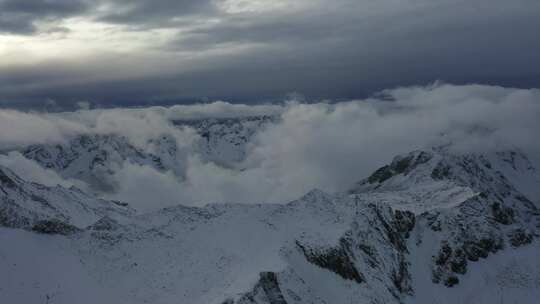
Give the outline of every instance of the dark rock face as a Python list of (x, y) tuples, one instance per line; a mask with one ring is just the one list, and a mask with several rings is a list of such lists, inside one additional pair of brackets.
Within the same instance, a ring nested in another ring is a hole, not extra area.
[(463, 249), (459, 248), (454, 250), (447, 242), (443, 242), (443, 243), (439, 251), (438, 255), (434, 257), (435, 267), (433, 270), (433, 283), (439, 283), (443, 280), (444, 286), (451, 287), (459, 283), (459, 279), (457, 277), (454, 273), (459, 274), (465, 274), (467, 271), (467, 261), (466, 256)]
[(418, 153), (412, 154), (402, 158), (398, 158), (394, 159), (390, 165), (384, 166), (377, 170), (369, 177), (368, 176), (367, 182), (371, 184), (377, 183), (381, 183), (396, 175), (400, 174), (404, 174), (406, 175), (419, 165), (428, 162), (433, 156), (429, 153), (423, 151)]
[[(412, 295), (411, 278), (407, 259), (408, 249), (406, 240), (415, 226), (415, 215), (407, 211), (393, 211), (388, 207), (369, 204), (366, 209), (352, 225), (351, 229), (346, 232), (339, 240), (337, 245), (331, 246), (320, 245), (302, 240), (296, 240), (296, 249), (307, 261), (315, 266), (332, 272), (342, 278), (370, 289), (385, 291), (380, 299), (380, 303), (400, 303), (406, 295)], [(304, 303), (296, 291), (284, 286), (280, 288), (277, 280), (279, 276), (274, 273), (262, 273), (259, 281), (251, 291), (245, 294), (236, 302), (230, 299), (222, 303), (255, 304), (272, 303), (281, 304), (291, 301), (295, 303)], [(298, 278), (301, 285), (308, 290), (313, 287), (301, 278)], [(282, 288), (285, 292), (286, 298), (282, 292)], [(368, 281), (370, 285), (363, 285)]]
[[(438, 226), (441, 230), (434, 230), (435, 234), (443, 231), (448, 234), (448, 238), (442, 241), (437, 253), (433, 256), (432, 279), (433, 283), (443, 283), (446, 287), (451, 287), (459, 283), (458, 276), (467, 273), (468, 262), (475, 262), (503, 249), (505, 245), (504, 234), (498, 229), (502, 229), (508, 225), (491, 218), (491, 209), (488, 203), (482, 200), (473, 202), (477, 212), (466, 217), (459, 213), (439, 214), (439, 221)], [(429, 215), (422, 215), (423, 220), (427, 222), (431, 220)], [(526, 238), (517, 233), (516, 238), (526, 240)], [(462, 211), (469, 212), (468, 206), (463, 206)]]
[(513, 231), (508, 234), (510, 244), (514, 247), (519, 247), (531, 243), (533, 239), (533, 235), (527, 232), (522, 229), (517, 229)]
[(447, 165), (443, 163), (439, 163), (433, 170), (431, 174), (431, 177), (435, 180), (442, 180), (450, 177), (451, 170), (450, 166)]
[(369, 177), (368, 178), (368, 182), (372, 184), (377, 183), (381, 183), (392, 177), (394, 173), (389, 165), (380, 168), (376, 171)]
[(459, 279), (455, 276), (451, 275), (445, 280), (444, 285), (448, 287), (451, 287), (459, 283)]
[(394, 211), (387, 207), (369, 204), (361, 215), (363, 218), (354, 223), (352, 229), (346, 233), (340, 240), (338, 246), (334, 247), (319, 249), (308, 248), (297, 243), (308, 261), (320, 267), (331, 270), (344, 278), (358, 283), (371, 282), (377, 282), (378, 287), (389, 291), (394, 299), (399, 300), (404, 295), (412, 295), (411, 280), (407, 258), (408, 249), (406, 240), (415, 225), (415, 217), (413, 213), (406, 211)]
[(0, 226), (12, 228), (25, 228), (29, 226), (31, 222), (31, 220), (25, 217), (20, 215), (20, 208), (10, 200), (6, 198), (0, 198)]
[(446, 286), (451, 287), (459, 283), (459, 276), (467, 272), (468, 263), (487, 258), (492, 254), (504, 249), (508, 244), (514, 247), (522, 246), (532, 242), (534, 235), (527, 232), (533, 223), (539, 219), (538, 210), (532, 202), (515, 189), (502, 173), (496, 170), (485, 156), (472, 154), (468, 155), (445, 155), (435, 166), (431, 173), (431, 178), (435, 180), (446, 180), (471, 189), (479, 194), (464, 201), (455, 210), (440, 210), (427, 212), (419, 216), (417, 220), (430, 227), (432, 232), (446, 236), (434, 253), (432, 263), (432, 279), (434, 283), (440, 283)]
[(506, 207), (502, 207), (500, 203), (495, 203), (491, 205), (493, 217), (496, 221), (502, 224), (507, 225), (511, 224), (514, 220), (514, 210), (511, 208)]
[(42, 220), (35, 223), (32, 228), (32, 231), (45, 234), (54, 234), (69, 235), (81, 231), (80, 229), (72, 225), (63, 222), (56, 219), (52, 219), (50, 220)]
[(319, 250), (308, 248), (302, 245), (297, 240), (296, 244), (303, 253), (305, 257), (309, 262), (322, 268), (327, 269), (337, 274), (343, 278), (348, 280), (352, 280), (358, 283), (362, 283), (364, 280), (361, 274), (357, 270), (354, 265), (350, 249), (350, 245), (346, 239), (342, 238), (338, 247), (332, 248), (319, 249)]
[[(278, 280), (276, 273), (272, 272), (261, 272), (259, 280), (251, 292), (247, 293), (238, 300), (238, 304), (262, 303), (267, 304), (288, 304), (284, 297), (280, 288)], [(235, 302), (231, 299), (227, 299), (223, 304), (231, 304)]]
[(394, 219), (393, 223), (392, 223), (398, 233), (402, 234), (404, 238), (408, 238), (409, 236), (409, 232), (414, 228), (415, 224), (416, 221), (415, 216), (412, 212), (406, 211), (395, 210), (394, 213)]
[(269, 300), (269, 304), (287, 304), (283, 296), (278, 283), (276, 274), (273, 272), (262, 272), (260, 275), (260, 283), (265, 293)]
[[(390, 242), (393, 253), (390, 257), (393, 265), (389, 270), (392, 283), (395, 290), (390, 290), (394, 297), (399, 298), (401, 294), (412, 294), (412, 288), (410, 284), (410, 274), (408, 270), (409, 263), (407, 262), (406, 257), (408, 250), (406, 241), (415, 225), (416, 222), (414, 214), (408, 211), (391, 210), (390, 208), (380, 207), (371, 204), (367, 207), (376, 215), (376, 225), (383, 228), (381, 232), (384, 239)], [(423, 162), (428, 161), (422, 158), (422, 153), (416, 158)], [(382, 262), (377, 263), (382, 265)]]
[(469, 240), (464, 243), (463, 248), (466, 254), (467, 258), (471, 261), (477, 261), (481, 258), (486, 258), (491, 253), (495, 253), (503, 248), (503, 241), (495, 237), (491, 238), (484, 238), (477, 240)]
[[(526, 232), (526, 228), (533, 219), (532, 212), (526, 211), (530, 206), (526, 205), (521, 207), (521, 212), (516, 211), (519, 207), (509, 199), (493, 202), (493, 196), (478, 195), (478, 197), (468, 200), (461, 205), (458, 212), (437, 213), (437, 229), (434, 233), (448, 233), (448, 238), (442, 241), (437, 254), (433, 255), (432, 282), (442, 283), (449, 288), (459, 283), (458, 276), (467, 273), (468, 262), (475, 262), (487, 258), (492, 254), (504, 249), (508, 243), (514, 248), (531, 243), (534, 235)], [(433, 221), (433, 215), (423, 214), (420, 219), (429, 223)]]
[(16, 187), (16, 183), (0, 168), (0, 189), (3, 187), (11, 188), (15, 188)]

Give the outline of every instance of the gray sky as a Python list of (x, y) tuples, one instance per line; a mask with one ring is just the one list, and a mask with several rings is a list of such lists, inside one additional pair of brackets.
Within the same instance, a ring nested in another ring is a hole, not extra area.
[(64, 106), (83, 101), (102, 106), (113, 105), (160, 104), (219, 99), (246, 102), (281, 100), (293, 91), (312, 99), (347, 99), (364, 96), (384, 88), (428, 83), (437, 80), (455, 83), (480, 83), (520, 87), (540, 87), (540, 0), (328, 0), (250, 0), (0, 0), (0, 105), (14, 107)]

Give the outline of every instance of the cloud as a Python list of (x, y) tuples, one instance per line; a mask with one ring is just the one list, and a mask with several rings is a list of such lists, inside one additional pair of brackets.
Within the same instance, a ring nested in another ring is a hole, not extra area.
[[(82, 98), (94, 104), (137, 105), (192, 103), (206, 98), (248, 103), (280, 99), (290, 92), (300, 92), (310, 99), (345, 99), (363, 98), (381, 89), (398, 86), (423, 85), (438, 79), (460, 84), (481, 83), (527, 88), (540, 86), (540, 42), (536, 29), (540, 27), (540, 2), (533, 0), (474, 0), (469, 2), (445, 0), (434, 1), (418, 0), (399, 2), (388, 0), (375, 1), (339, 0), (329, 4), (324, 1), (250, 1), (242, 5), (242, 1), (110, 1), (102, 0), (78, 17), (66, 21), (62, 25), (72, 30), (64, 40), (31, 37), (21, 42), (6, 40), (5, 45), (13, 58), (0, 64), (0, 102), (11, 107), (35, 106), (47, 98), (56, 99), (61, 106), (73, 105)], [(97, 36), (84, 36), (97, 32)]]
[(241, 117), (256, 116), (269, 115), (273, 116), (281, 114), (283, 107), (279, 105), (267, 104), (252, 105), (238, 104), (233, 104), (221, 101), (218, 101), (206, 104), (184, 105), (178, 105), (167, 108), (164, 112), (167, 117), (172, 120), (188, 120), (206, 118), (222, 118)]
[(101, 15), (99, 19), (103, 21), (113, 23), (128, 24), (137, 27), (145, 28), (146, 27), (162, 27), (167, 25), (174, 24), (173, 19), (177, 20), (183, 17), (193, 17), (193, 15), (207, 15), (215, 10), (214, 1), (206, 0), (156, 0), (151, 2), (143, 0), (118, 0), (114, 1), (105, 1), (108, 5), (108, 9), (105, 13)]
[(76, 103), (77, 107), (82, 110), (89, 110), (91, 106), (91, 103), (87, 101), (80, 101)]
[(88, 9), (88, 1), (84, 0), (56, 0), (52, 1), (42, 0), (0, 0), (0, 33), (28, 34), (32, 34), (38, 31), (39, 29), (36, 23), (55, 20), (78, 15), (84, 12)]
[(164, 173), (160, 172), (149, 166), (142, 166), (125, 162), (112, 178), (116, 184), (116, 189), (114, 193), (105, 195), (106, 198), (119, 200), (128, 202), (139, 211), (154, 210), (164, 207), (177, 205), (187, 200), (182, 189), (182, 184), (179, 183), (176, 176), (170, 171)]
[[(4, 151), (8, 147), (59, 140), (83, 132), (124, 136), (133, 144), (147, 151), (157, 152), (154, 139), (164, 136), (173, 140), (178, 149), (174, 159), (175, 163), (162, 172), (145, 165), (134, 164), (127, 161), (118, 164), (110, 179), (116, 190), (107, 197), (131, 202), (142, 211), (178, 204), (199, 205), (212, 202), (267, 203), (282, 203), (296, 198), (315, 187), (328, 191), (343, 191), (401, 153), (448, 144), (457, 152), (490, 152), (509, 149), (521, 149), (533, 157), (540, 155), (540, 144), (534, 131), (540, 129), (540, 90), (478, 85), (463, 86), (436, 83), (426, 87), (404, 87), (383, 91), (371, 98), (333, 103), (309, 103), (289, 102), (282, 105), (243, 105), (220, 102), (206, 104), (130, 109), (99, 109), (53, 114), (29, 114), (13, 111), (0, 111), (0, 123), (5, 123), (4, 127), (17, 124), (19, 132), (1, 132), (0, 146)], [(206, 159), (196, 147), (201, 138), (193, 129), (174, 126), (170, 121), (236, 116), (276, 115), (276, 121), (260, 130), (248, 144), (246, 159), (225, 168)], [(23, 173), (33, 175), (32, 170), (22, 170)]]
[(272, 126), (260, 133), (247, 161), (249, 170), (263, 170), (266, 176), (279, 182), (273, 192), (290, 194), (290, 198), (300, 195), (314, 186), (330, 191), (340, 191), (346, 189), (354, 182), (365, 177), (398, 154), (451, 143), (457, 152), (487, 152), (518, 148), (528, 151), (530, 155), (538, 155), (540, 147), (533, 131), (540, 127), (540, 123), (537, 118), (540, 113), (540, 90), (523, 90), (474, 85), (466, 86), (440, 85), (442, 86), (402, 88), (384, 92), (385, 100), (374, 99), (333, 104), (293, 104), (284, 112), (281, 123)]
[(0, 110), (0, 138), (0, 150), (11, 149), (26, 146), (31, 144), (60, 143), (73, 136), (87, 132), (86, 127), (78, 123), (69, 121), (58, 117), (50, 116), (48, 114), (26, 113), (10, 110)]

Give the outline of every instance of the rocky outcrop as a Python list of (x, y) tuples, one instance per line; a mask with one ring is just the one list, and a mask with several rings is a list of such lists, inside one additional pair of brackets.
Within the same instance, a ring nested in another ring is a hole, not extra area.
[(357, 267), (364, 275), (367, 281), (382, 284), (394, 297), (399, 298), (412, 293), (411, 282), (407, 258), (408, 251), (407, 242), (411, 232), (415, 225), (415, 217), (413, 213), (405, 211), (393, 210), (389, 207), (372, 204), (368, 204), (364, 210), (361, 217), (353, 224), (353, 228), (345, 236), (355, 249), (355, 254), (357, 262)]
[(385, 206), (378, 206), (374, 204), (368, 204), (353, 223), (351, 229), (342, 236), (336, 246), (319, 246), (312, 244), (307, 244), (297, 241), (296, 245), (307, 261), (316, 266), (333, 272), (346, 280), (353, 281), (361, 286), (365, 284), (370, 288), (387, 291), (387, 296), (393, 299), (392, 301), (399, 301), (408, 295), (412, 295), (411, 278), (409, 271), (407, 240), (415, 224), (415, 216), (410, 212), (396, 210), (396, 212)]
[(422, 151), (411, 153), (405, 156), (401, 156), (397, 157), (388, 165), (382, 167), (377, 170), (370, 176), (367, 179), (364, 183), (374, 184), (377, 183), (382, 183), (394, 176), (400, 174), (406, 175), (413, 170), (419, 165), (423, 164), (427, 162), (433, 157), (431, 153)]
[(319, 248), (317, 249), (304, 246), (299, 242), (297, 240), (296, 244), (308, 261), (313, 264), (333, 272), (347, 280), (352, 280), (361, 283), (365, 280), (355, 267), (353, 260), (353, 256), (350, 244), (347, 239), (341, 238), (339, 246), (328, 248)]
[(460, 282), (459, 277), (467, 272), (469, 263), (488, 258), (492, 254), (509, 248), (522, 246), (531, 243), (534, 237), (532, 233), (526, 232), (536, 228), (535, 225), (540, 218), (538, 210), (533, 203), (513, 187), (502, 173), (498, 171), (485, 156), (473, 155), (446, 155), (434, 165), (431, 176), (434, 180), (446, 180), (472, 189), (478, 194), (464, 201), (454, 208), (430, 211), (419, 216), (420, 225), (426, 225), (443, 239), (433, 256), (432, 263), (433, 274), (432, 279), (434, 283), (441, 283), (448, 287), (452, 287)]
[(45, 234), (55, 234), (68, 235), (73, 234), (82, 230), (74, 226), (61, 221), (57, 219), (52, 219), (50, 220), (41, 220), (35, 223), (32, 227), (32, 231)]
[[(259, 280), (256, 284), (252, 291), (247, 293), (239, 299), (236, 303), (239, 304), (288, 304), (284, 297), (280, 288), (278, 280), (276, 273), (272, 272), (261, 272)], [(231, 300), (226, 300), (231, 304), (235, 303)]]

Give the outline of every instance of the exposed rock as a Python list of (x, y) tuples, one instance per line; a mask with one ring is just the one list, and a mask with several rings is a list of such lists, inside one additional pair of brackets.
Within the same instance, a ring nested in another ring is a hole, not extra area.
[(371, 176), (367, 178), (367, 182), (371, 184), (378, 183), (382, 183), (392, 177), (399, 174), (403, 174), (407, 175), (411, 171), (419, 165), (428, 162), (432, 158), (432, 154), (427, 152), (421, 151), (419, 152), (414, 152), (404, 157), (397, 157), (393, 160), (391, 164), (382, 167), (375, 171)]
[(350, 245), (346, 239), (342, 238), (338, 247), (332, 248), (314, 249), (305, 247), (297, 241), (296, 244), (309, 262), (322, 268), (327, 269), (337, 274), (343, 278), (348, 280), (352, 280), (360, 283), (364, 281), (362, 276), (355, 267), (350, 254)]
[(514, 247), (519, 247), (531, 243), (533, 239), (533, 235), (529, 233), (528, 233), (522, 229), (516, 229), (509, 234), (509, 238), (510, 244)]
[[(276, 273), (272, 272), (261, 272), (259, 280), (251, 292), (248, 293), (241, 297), (237, 302), (239, 304), (283, 304), (288, 304), (284, 297), (280, 288)], [(234, 303), (230, 301), (232, 300), (227, 300), (225, 303)]]
[(63, 222), (56, 219), (49, 220), (42, 220), (37, 222), (33, 225), (32, 230), (39, 233), (50, 234), (54, 234), (69, 235), (81, 231), (80, 229), (72, 225)]
[(492, 207), (492, 213), (495, 220), (502, 224), (507, 225), (511, 224), (514, 220), (514, 210), (511, 208), (506, 207), (502, 207), (500, 203), (497, 202), (492, 204), (491, 209)]

